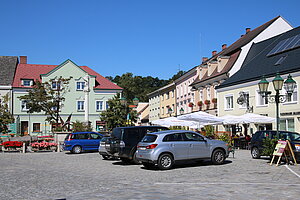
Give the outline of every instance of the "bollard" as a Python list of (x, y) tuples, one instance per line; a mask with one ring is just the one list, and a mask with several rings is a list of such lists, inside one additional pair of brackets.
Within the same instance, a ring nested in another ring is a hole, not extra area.
[(26, 153), (26, 146), (24, 142), (23, 143), (22, 152), (25, 153)]
[(60, 142), (58, 142), (57, 145), (57, 152), (60, 152)]

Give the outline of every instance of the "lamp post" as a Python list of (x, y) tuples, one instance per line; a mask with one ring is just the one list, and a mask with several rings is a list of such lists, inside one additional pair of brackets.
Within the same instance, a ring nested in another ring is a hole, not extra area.
[[(263, 76), (261, 80), (258, 84), (260, 93), (263, 97), (267, 99), (268, 102), (277, 104), (276, 105), (276, 125), (277, 137), (279, 137), (279, 125), (280, 121), (279, 114), (279, 103), (283, 103), (284, 102), (289, 98), (290, 98), (294, 90), (296, 84), (297, 83), (293, 80), (291, 75), (289, 75), (286, 81), (281, 77), (279, 73), (277, 73), (275, 78), (272, 80), (273, 86), (275, 90), (275, 95), (271, 95), (272, 91), (268, 91), (268, 85), (269, 83), (264, 76)], [(284, 84), (284, 90), (285, 88), (287, 94), (283, 95), (280, 95), (280, 89), (281, 91)]]

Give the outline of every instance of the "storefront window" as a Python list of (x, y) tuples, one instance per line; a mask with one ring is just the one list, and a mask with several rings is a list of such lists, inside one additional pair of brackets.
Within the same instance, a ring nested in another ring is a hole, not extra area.
[(280, 119), (280, 130), (293, 131), (291, 132), (295, 131), (295, 127), (294, 120), (293, 118), (288, 118), (290, 119)]

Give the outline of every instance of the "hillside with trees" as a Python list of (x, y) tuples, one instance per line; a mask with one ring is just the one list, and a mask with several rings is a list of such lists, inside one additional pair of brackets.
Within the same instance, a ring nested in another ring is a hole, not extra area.
[(184, 71), (180, 71), (171, 78), (167, 80), (160, 79), (157, 77), (153, 77), (149, 76), (145, 77), (139, 76), (135, 76), (131, 73), (126, 73), (120, 76), (118, 75), (114, 77), (108, 76), (110, 77), (105, 77), (107, 78), (118, 85), (124, 89), (123, 91), (123, 95), (125, 98), (130, 100), (136, 97), (138, 98), (140, 102), (147, 102), (148, 100), (148, 94), (172, 82), (181, 76), (185, 73)]

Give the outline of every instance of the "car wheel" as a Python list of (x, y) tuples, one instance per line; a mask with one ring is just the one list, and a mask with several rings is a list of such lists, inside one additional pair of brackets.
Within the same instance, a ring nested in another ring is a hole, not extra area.
[(260, 153), (258, 148), (257, 147), (253, 147), (251, 151), (252, 158), (255, 159), (259, 159), (260, 157)]
[(141, 164), (141, 162), (137, 160), (136, 155), (136, 150), (135, 153), (134, 152), (132, 162), (135, 164)]
[(213, 164), (219, 165), (224, 163), (225, 159), (225, 154), (223, 150), (219, 149), (218, 149), (213, 152), (211, 160), (212, 160)]
[(155, 164), (152, 163), (142, 162), (142, 164), (146, 169), (150, 169), (154, 168)]
[(78, 154), (82, 153), (82, 147), (80, 146), (74, 146), (72, 150), (72, 153)]
[(169, 154), (163, 154), (159, 157), (158, 161), (158, 165), (159, 169), (163, 170), (167, 170), (172, 168), (174, 164), (174, 162), (173, 157)]
[(102, 155), (102, 156), (104, 160), (108, 160), (109, 158), (110, 157), (106, 155)]

